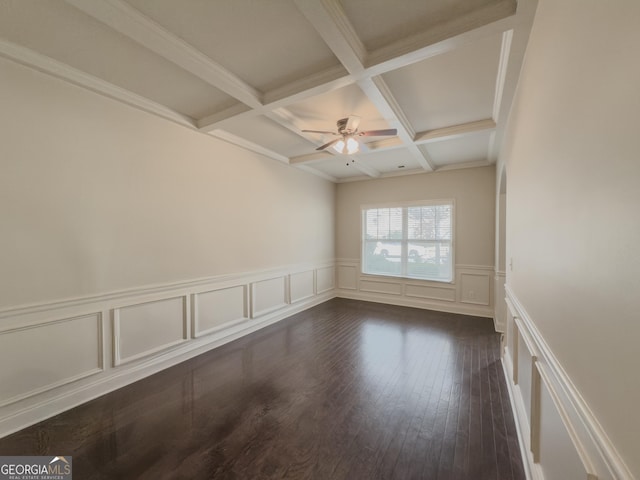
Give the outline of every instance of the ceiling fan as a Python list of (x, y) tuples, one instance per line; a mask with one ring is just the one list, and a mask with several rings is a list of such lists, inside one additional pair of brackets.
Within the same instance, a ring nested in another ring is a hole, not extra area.
[(339, 137), (315, 149), (320, 151), (332, 146), (338, 153), (347, 154), (353, 154), (359, 152), (359, 143), (356, 138), (360, 136), (390, 136), (398, 134), (396, 129), (369, 130), (369, 131), (358, 132), (358, 127), (360, 120), (359, 116), (352, 115), (348, 117), (337, 120), (337, 132), (310, 130), (302, 130), (302, 132), (325, 134), (331, 134)]

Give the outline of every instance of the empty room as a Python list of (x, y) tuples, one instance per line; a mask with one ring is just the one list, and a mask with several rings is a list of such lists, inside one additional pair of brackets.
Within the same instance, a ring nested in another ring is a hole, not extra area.
[(629, 0), (0, 0), (0, 479), (393, 479), (640, 480), (640, 382), (638, 374), (640, 267), (640, 2)]

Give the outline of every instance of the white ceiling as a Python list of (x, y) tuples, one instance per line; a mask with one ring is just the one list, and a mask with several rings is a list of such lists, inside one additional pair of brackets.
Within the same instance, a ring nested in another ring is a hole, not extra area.
[[(530, 27), (535, 0), (248, 0), (6, 0), (0, 2), (0, 55), (21, 62), (191, 128), (212, 135), (336, 182), (494, 164)], [(394, 128), (399, 132), (394, 137), (359, 137), (363, 145), (359, 154), (348, 156), (315, 149), (334, 138), (330, 135), (303, 133), (304, 129), (336, 131), (336, 120), (350, 115), (361, 116), (359, 131)]]

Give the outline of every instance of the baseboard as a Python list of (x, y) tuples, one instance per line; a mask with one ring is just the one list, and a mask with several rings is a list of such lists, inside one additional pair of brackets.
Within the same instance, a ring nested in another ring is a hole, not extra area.
[[(5, 389), (0, 399), (0, 438), (8, 435), (93, 399), (256, 331), (335, 297), (333, 263), (326, 262), (315, 266), (293, 267), (209, 279), (119, 293), (112, 295), (15, 308), (1, 312), (4, 318), (0, 330), (0, 352), (0, 378)], [(21, 355), (20, 345), (34, 341), (55, 346), (41, 352)], [(134, 326), (145, 326), (144, 336), (136, 336)], [(20, 368), (35, 372), (25, 381)], [(54, 348), (59, 341), (64, 348)], [(60, 375), (52, 380), (50, 375)]]
[(357, 300), (400, 306), (410, 307), (438, 311), (442, 312), (460, 314), (488, 318), (492, 318), (493, 314), (493, 309), (480, 306), (470, 306), (455, 304), (446, 304), (434, 302), (426, 300), (412, 299), (404, 297), (395, 297), (382, 294), (359, 292), (338, 289), (336, 292), (336, 297)]
[(584, 400), (560, 364), (538, 329), (512, 290), (507, 286), (506, 346), (502, 362), (528, 478), (535, 480), (552, 480), (556, 478), (571, 478), (593, 480), (634, 480), (633, 476)]

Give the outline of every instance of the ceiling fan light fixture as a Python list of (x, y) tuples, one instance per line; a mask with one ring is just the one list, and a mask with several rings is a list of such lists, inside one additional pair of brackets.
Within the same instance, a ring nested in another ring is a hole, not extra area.
[(333, 145), (334, 150), (341, 154), (349, 154), (349, 155), (359, 152), (359, 144), (357, 140), (352, 137), (344, 138)]
[(352, 137), (348, 138), (348, 139), (346, 143), (347, 153), (349, 154), (353, 154), (358, 152), (359, 150), (359, 143)]

